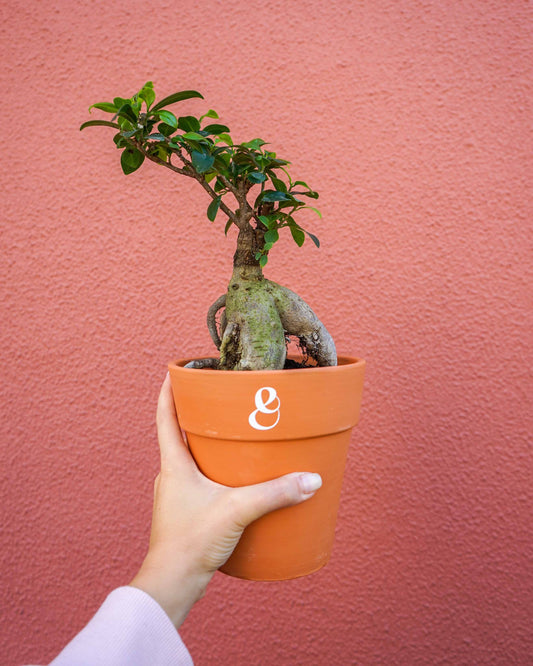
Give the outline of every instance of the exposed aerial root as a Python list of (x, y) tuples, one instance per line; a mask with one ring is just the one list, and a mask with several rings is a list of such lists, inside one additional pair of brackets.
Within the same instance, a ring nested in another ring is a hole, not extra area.
[(308, 355), (316, 361), (319, 366), (330, 366), (338, 364), (334, 341), (325, 327), (308, 304), (295, 293), (285, 287), (275, 284), (275, 298), (280, 318), (286, 334), (297, 336)]
[[(218, 332), (216, 321), (216, 315), (218, 311), (226, 305), (226, 293), (217, 299), (211, 306), (208, 311), (207, 318), (207, 324), (210, 335), (217, 349), (220, 349), (221, 343), (221, 339)], [(221, 321), (221, 335), (223, 335), (225, 325)]]

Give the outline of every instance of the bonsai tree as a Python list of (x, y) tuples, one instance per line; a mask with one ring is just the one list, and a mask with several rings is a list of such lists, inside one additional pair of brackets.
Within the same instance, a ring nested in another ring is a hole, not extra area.
[(113, 139), (117, 148), (121, 150), (121, 164), (124, 174), (132, 174), (147, 159), (180, 175), (196, 180), (210, 198), (206, 216), (212, 222), (220, 214), (224, 216), (226, 235), (233, 224), (238, 230), (232, 274), (226, 294), (219, 297), (209, 309), (207, 317), (208, 330), (220, 353), (220, 358), (200, 359), (192, 363), (192, 367), (209, 367), (231, 370), (279, 369), (292, 366), (287, 359), (287, 346), (290, 336), (296, 337), (306, 364), (336, 365), (336, 353), (332, 337), (312, 310), (296, 293), (264, 277), (263, 272), (269, 253), (277, 241), (281, 230), (288, 229), (297, 246), (302, 246), (307, 235), (318, 248), (318, 238), (302, 228), (295, 219), (297, 212), (309, 208), (321, 214), (301, 198), (317, 199), (319, 195), (303, 181), (293, 180), (287, 168), (290, 163), (265, 148), (266, 142), (258, 138), (234, 145), (228, 126), (210, 122), (219, 118), (213, 109), (199, 117), (189, 115), (178, 117), (166, 107), (187, 99), (204, 97), (196, 91), (184, 91), (173, 94), (157, 102), (152, 83), (148, 83), (130, 99), (119, 97), (108, 103), (97, 103), (90, 107), (112, 114), (112, 120), (90, 120), (82, 124), (80, 129), (92, 126), (108, 126), (116, 130)]

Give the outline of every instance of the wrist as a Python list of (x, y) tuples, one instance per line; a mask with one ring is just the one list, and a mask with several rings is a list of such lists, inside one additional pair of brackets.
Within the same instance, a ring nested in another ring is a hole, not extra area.
[[(206, 588), (213, 574), (202, 573), (175, 568), (171, 570), (168, 565), (161, 564), (157, 559), (148, 554), (139, 571), (129, 585), (141, 589), (149, 595), (161, 606), (177, 629), (182, 624), (194, 604), (204, 596)], [(180, 559), (178, 554), (175, 559)]]

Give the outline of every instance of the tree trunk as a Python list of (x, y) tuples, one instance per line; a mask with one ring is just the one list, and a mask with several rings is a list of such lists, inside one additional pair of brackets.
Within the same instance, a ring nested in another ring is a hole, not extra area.
[[(329, 333), (309, 306), (296, 294), (290, 290), (264, 278), (260, 265), (255, 256), (264, 247), (263, 230), (249, 228), (239, 231), (236, 251), (234, 257), (234, 270), (225, 296), (218, 298), (208, 312), (208, 327), (214, 342), (220, 350), (220, 359), (213, 363), (206, 359), (201, 360), (201, 367), (208, 365), (226, 370), (246, 370), (283, 369), (286, 360), (287, 336), (296, 336), (303, 352), (321, 366), (337, 365), (335, 346)], [(215, 319), (216, 313), (225, 307), (218, 328)]]

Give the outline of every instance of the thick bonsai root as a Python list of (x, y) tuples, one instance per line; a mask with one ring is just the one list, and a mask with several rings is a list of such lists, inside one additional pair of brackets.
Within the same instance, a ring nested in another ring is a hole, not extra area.
[[(225, 307), (226, 303), (226, 294), (224, 294), (215, 301), (209, 309), (207, 317), (207, 324), (210, 335), (217, 349), (220, 349), (221, 339), (218, 333), (216, 322), (216, 315), (219, 310)], [(220, 327), (223, 334), (225, 325)]]
[(308, 304), (295, 293), (290, 290), (275, 283), (269, 283), (275, 286), (275, 298), (282, 325), (288, 335), (293, 335), (299, 338), (300, 344), (309, 357), (314, 359), (319, 366), (330, 366), (337, 365), (337, 358), (335, 345), (331, 336), (325, 327)]
[(191, 361), (184, 366), (185, 368), (204, 369), (204, 368), (219, 369), (220, 360), (218, 358), (211, 357), (207, 358), (195, 359)]
[[(296, 294), (290, 290), (264, 278), (256, 267), (245, 266), (235, 269), (227, 294), (221, 297), (211, 306), (208, 316), (208, 327), (214, 343), (220, 350), (220, 369), (237, 370), (282, 369), (286, 359), (286, 335), (296, 336), (305, 355), (315, 360), (316, 364), (322, 366), (337, 365), (335, 345), (330, 334), (309, 306)], [(218, 332), (215, 318), (217, 312), (225, 307)]]

